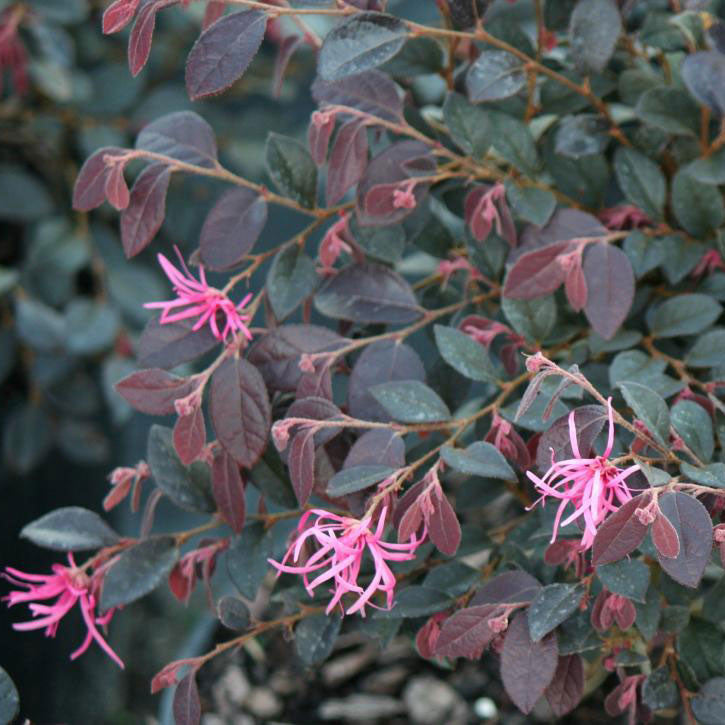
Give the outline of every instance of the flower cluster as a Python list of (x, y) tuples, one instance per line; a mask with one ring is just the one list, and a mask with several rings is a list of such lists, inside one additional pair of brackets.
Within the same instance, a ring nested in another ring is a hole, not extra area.
[[(558, 529), (582, 518), (584, 531), (581, 541), (582, 550), (591, 547), (598, 527), (609, 514), (631, 499), (632, 495), (626, 483), (627, 477), (639, 469), (639, 465), (635, 464), (625, 469), (620, 469), (607, 460), (612, 450), (614, 439), (613, 411), (610, 398), (607, 402), (609, 427), (607, 446), (603, 455), (590, 458), (583, 457), (579, 449), (576, 432), (574, 410), (570, 413), (568, 421), (571, 447), (575, 458), (559, 461), (555, 461), (552, 449), (552, 465), (542, 478), (529, 471), (527, 475), (542, 495), (539, 501), (545, 502), (547, 495), (560, 500), (554, 523), (552, 541), (556, 540)], [(575, 511), (562, 521), (565, 509), (571, 504)]]
[[(396, 579), (387, 562), (412, 560), (424, 537), (411, 536), (407, 543), (390, 543), (383, 540), (387, 510), (383, 507), (375, 524), (371, 515), (365, 516), (362, 520), (339, 516), (321, 509), (311, 509), (302, 516), (298, 526), (296, 539), (289, 548), (282, 561), (267, 560), (280, 572), (302, 575), (307, 592), (312, 596), (315, 588), (330, 580), (333, 585), (333, 595), (325, 612), (330, 613), (347, 593), (358, 594), (358, 599), (344, 610), (348, 614), (359, 612), (364, 617), (366, 605), (379, 608), (370, 601), (378, 590), (386, 595), (386, 605), (389, 610), (393, 604)], [(364, 590), (357, 582), (366, 550), (372, 558), (374, 566), (374, 575)], [(316, 550), (305, 558), (307, 543), (314, 543)], [(293, 566), (286, 563), (290, 558), (299, 565)], [(308, 575), (314, 572), (318, 574), (310, 581)], [(314, 515), (315, 521), (308, 524)]]
[[(68, 554), (70, 568), (55, 563), (52, 567), (52, 574), (44, 575), (26, 573), (8, 566), (2, 576), (12, 583), (25, 589), (11, 591), (5, 598), (9, 607), (27, 602), (34, 620), (13, 624), (13, 628), (18, 631), (27, 631), (45, 628), (46, 636), (55, 637), (60, 621), (78, 603), (88, 631), (84, 641), (70, 656), (72, 661), (86, 651), (93, 640), (123, 669), (124, 665), (122, 661), (111, 648), (98, 630), (97, 624), (106, 628), (116, 610), (112, 609), (100, 616), (95, 613), (99, 580), (90, 577), (82, 570), (76, 566), (72, 554)], [(55, 602), (49, 605), (37, 602), (56, 598)]]

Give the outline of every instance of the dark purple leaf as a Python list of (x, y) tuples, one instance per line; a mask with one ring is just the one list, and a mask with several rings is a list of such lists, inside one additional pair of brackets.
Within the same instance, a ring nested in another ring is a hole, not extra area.
[(440, 497), (433, 497), (434, 512), (430, 515), (428, 532), (431, 542), (445, 555), (454, 556), (461, 542), (461, 529), (456, 513), (445, 495), (441, 493)]
[[(428, 146), (419, 141), (407, 140), (393, 143), (370, 161), (357, 187), (356, 202), (358, 220), (363, 225), (390, 225), (400, 221), (413, 211), (411, 208), (392, 208), (392, 186), (409, 179), (413, 176), (411, 164), (421, 173), (434, 173), (435, 163)], [(420, 204), (427, 190), (427, 183), (416, 184), (414, 191), (416, 204)], [(378, 187), (371, 202), (381, 205), (379, 214), (369, 207), (368, 194)]]
[[(539, 440), (536, 462), (539, 469), (543, 471), (548, 470), (552, 463), (552, 449), (554, 460), (558, 461), (571, 459), (575, 457), (570, 441), (569, 428), (569, 412), (555, 420), (549, 428), (544, 432)], [(587, 405), (576, 408), (574, 412), (575, 429), (577, 433), (577, 440), (581, 457), (588, 457), (594, 442), (601, 431), (607, 419), (606, 409), (598, 405)]]
[(73, 208), (78, 211), (89, 211), (96, 208), (102, 204), (106, 198), (106, 183), (109, 167), (104, 160), (106, 156), (120, 156), (128, 152), (126, 150), (116, 147), (103, 147), (92, 154), (84, 163), (76, 179), (73, 194)]
[(366, 127), (358, 118), (344, 124), (337, 133), (332, 149), (329, 162), (326, 190), (327, 205), (333, 205), (339, 202), (348, 190), (360, 180), (366, 168), (368, 156), (368, 144)]
[(647, 531), (647, 526), (643, 525), (635, 515), (636, 509), (645, 507), (649, 501), (649, 494), (642, 494), (630, 500), (612, 514), (600, 525), (593, 542), (592, 565), (597, 566), (612, 563), (620, 560), (633, 551), (641, 544)]
[(196, 674), (195, 670), (192, 670), (179, 682), (174, 693), (173, 704), (173, 714), (175, 725), (198, 725), (201, 720), (201, 708), (197, 686), (195, 678)]
[[(329, 400), (321, 397), (310, 397), (297, 400), (288, 408), (285, 418), (302, 418), (314, 420), (326, 421), (340, 419), (343, 417), (339, 408)], [(315, 446), (323, 445), (340, 433), (342, 429), (338, 427), (325, 427), (315, 433)]]
[(206, 431), (203, 410), (199, 406), (191, 413), (178, 418), (173, 430), (173, 440), (175, 449), (182, 463), (189, 465), (198, 458), (203, 449), (206, 442)]
[(219, 442), (240, 465), (251, 469), (260, 457), (266, 446), (271, 423), (271, 409), (265, 383), (259, 371), (249, 362), (240, 358), (229, 358), (212, 374), (210, 401), (211, 416)]
[(444, 621), (434, 649), (434, 655), (444, 657), (465, 657), (469, 659), (478, 659), (497, 634), (489, 625), (489, 620), (500, 612), (501, 608), (497, 605), (490, 605), (473, 606), (460, 610)]
[(348, 406), (351, 415), (361, 419), (386, 422), (393, 419), (375, 399), (369, 390), (370, 386), (386, 382), (409, 380), (416, 380), (421, 382), (425, 381), (425, 370), (418, 354), (408, 345), (391, 341), (380, 341), (365, 348), (353, 367), (348, 384)]
[(506, 691), (518, 708), (525, 714), (529, 713), (552, 681), (558, 665), (558, 647), (555, 633), (551, 633), (535, 644), (530, 637), (527, 617), (526, 613), (519, 613), (511, 623), (506, 633), (501, 658), (501, 676)]
[(676, 530), (665, 515), (658, 511), (651, 530), (652, 540), (658, 555), (667, 558), (675, 558), (679, 555), (680, 547), (680, 541)]
[(402, 325), (412, 323), (421, 316), (422, 310), (410, 285), (399, 274), (381, 264), (369, 263), (350, 265), (329, 279), (321, 286), (314, 299), (316, 308), (324, 315), (336, 319), (343, 319), (364, 324), (379, 323), (383, 324)]
[(513, 262), (521, 255), (549, 245), (578, 238), (599, 237), (607, 234), (608, 230), (597, 218), (590, 214), (576, 209), (567, 208), (556, 211), (546, 225), (542, 228), (532, 225), (528, 226), (521, 235), (519, 247), (510, 253), (508, 261)]
[(354, 443), (346, 457), (343, 467), (345, 468), (380, 464), (396, 469), (401, 468), (405, 462), (405, 447), (402, 437), (393, 431), (385, 429), (374, 429), (366, 432)]
[(571, 250), (571, 244), (567, 241), (562, 241), (527, 253), (518, 258), (507, 275), (503, 291), (503, 295), (510, 298), (529, 300), (552, 293), (564, 282), (565, 276), (564, 270), (558, 259), (559, 256)]
[(257, 366), (266, 382), (271, 388), (285, 392), (294, 392), (302, 375), (299, 365), (301, 355), (305, 353), (310, 354), (335, 350), (344, 346), (347, 341), (329, 329), (314, 325), (292, 324), (281, 326), (270, 332), (256, 342), (249, 351), (248, 360)]
[(304, 506), (312, 492), (314, 485), (314, 463), (315, 451), (313, 430), (303, 430), (295, 435), (290, 445), (288, 461), (291, 483), (300, 506)]
[(507, 604), (516, 603), (529, 604), (536, 596), (541, 588), (541, 584), (532, 576), (526, 572), (519, 570), (511, 570), (497, 575), (483, 585), (476, 593), (471, 601), (471, 605), (494, 604)]
[(332, 389), (332, 377), (330, 368), (324, 365), (317, 365), (314, 373), (305, 372), (301, 377), (295, 392), (295, 398), (302, 399), (308, 397), (321, 397), (331, 401), (333, 396)]
[(170, 415), (175, 412), (174, 401), (189, 394), (197, 387), (197, 383), (191, 378), (179, 377), (159, 368), (152, 368), (135, 372), (122, 379), (114, 386), (117, 392), (136, 410), (151, 415)]
[(266, 13), (256, 10), (246, 10), (222, 17), (206, 29), (196, 41), (187, 59), (186, 72), (186, 87), (191, 99), (195, 100), (219, 93), (232, 85), (245, 71), (258, 51), (265, 34), (267, 19)]
[(110, 168), (106, 177), (105, 188), (106, 197), (109, 202), (116, 210), (120, 211), (126, 208), (130, 201), (130, 193), (124, 177), (124, 166), (121, 164), (115, 164)]
[(264, 198), (249, 189), (241, 188), (227, 191), (222, 195), (207, 216), (200, 234), (200, 252), (202, 260), (207, 267), (216, 270), (225, 270), (238, 264), (249, 253), (259, 237), (267, 221), (267, 204)]
[(562, 717), (573, 710), (579, 703), (583, 697), (584, 683), (584, 670), (582, 658), (577, 653), (559, 657), (557, 668), (552, 680), (545, 692), (546, 698), (556, 718)]
[(325, 81), (319, 78), (313, 83), (312, 90), (313, 98), (320, 104), (340, 105), (349, 107), (378, 117), (388, 121), (399, 121), (402, 117), (402, 102), (396, 86), (389, 76), (376, 70), (372, 70), (336, 81)]
[(658, 502), (661, 513), (667, 518), (674, 528), (680, 543), (679, 554), (675, 558), (665, 557), (658, 549), (658, 560), (663, 570), (679, 583), (687, 587), (696, 588), (702, 577), (712, 551), (712, 520), (706, 508), (696, 498), (681, 492), (668, 492), (659, 497)]
[(198, 358), (218, 345), (219, 341), (215, 338), (207, 326), (196, 331), (192, 329), (196, 320), (183, 320), (175, 323), (161, 324), (157, 318), (153, 318), (147, 325), (142, 334), (138, 348), (138, 361), (143, 367), (152, 368), (156, 367), (169, 369)]
[(302, 44), (303, 36), (295, 35), (288, 35), (283, 38), (279, 44), (275, 61), (273, 77), (273, 93), (277, 98), (280, 94), (285, 71), (295, 51)]
[(240, 533), (243, 528), (246, 514), (245, 501), (245, 492), (244, 483), (238, 465), (234, 459), (224, 451), (214, 458), (212, 469), (212, 486), (214, 499), (223, 518), (236, 534)]
[(612, 338), (629, 313), (634, 297), (635, 287), (632, 266), (626, 254), (613, 245), (605, 243), (597, 243), (589, 246), (585, 253), (583, 265), (583, 270), (588, 290), (584, 311), (595, 332), (607, 340)]
[(217, 147), (214, 133), (211, 127), (202, 117), (191, 111), (179, 111), (162, 116), (145, 126), (138, 135), (135, 146), (138, 149), (160, 154), (182, 162), (207, 168), (213, 168), (217, 163)]
[(165, 217), (166, 197), (171, 175), (169, 167), (162, 164), (152, 164), (142, 171), (136, 179), (131, 190), (129, 206), (120, 214), (120, 223), (122, 243), (127, 259), (140, 253), (151, 242), (161, 226)]

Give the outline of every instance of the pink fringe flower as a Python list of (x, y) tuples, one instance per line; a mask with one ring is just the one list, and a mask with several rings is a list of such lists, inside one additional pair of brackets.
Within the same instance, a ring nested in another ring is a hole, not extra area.
[[(536, 503), (550, 496), (561, 501), (555, 518), (551, 542), (555, 542), (559, 526), (567, 525), (580, 518), (584, 520), (584, 531), (581, 541), (581, 549), (585, 550), (591, 547), (598, 527), (610, 513), (618, 509), (620, 505), (630, 500), (632, 496), (625, 479), (640, 468), (637, 463), (623, 470), (613, 465), (607, 460), (613, 447), (614, 433), (613, 412), (610, 398), (608, 402), (609, 429), (607, 446), (603, 455), (592, 458), (583, 458), (580, 452), (576, 435), (574, 411), (569, 414), (569, 429), (571, 448), (576, 458), (555, 462), (552, 449), (552, 466), (541, 479), (528, 470), (527, 475), (542, 495)], [(563, 512), (571, 502), (575, 511), (562, 521)]]
[[(241, 302), (235, 306), (225, 293), (208, 285), (203, 266), (200, 266), (200, 280), (196, 280), (189, 271), (177, 247), (175, 247), (183, 272), (174, 267), (164, 255), (158, 254), (157, 259), (171, 282), (177, 295), (175, 300), (145, 303), (144, 308), (163, 310), (160, 319), (161, 325), (195, 317), (199, 318), (192, 329), (196, 331), (208, 323), (215, 338), (226, 342), (229, 335), (241, 332), (247, 340), (251, 340), (252, 336), (246, 324), (250, 321), (250, 316), (240, 313), (253, 297), (251, 293), (245, 296)], [(218, 320), (220, 314), (225, 320), (224, 328), (220, 330)]]
[[(74, 660), (86, 651), (93, 640), (123, 669), (125, 665), (100, 634), (96, 625), (107, 626), (116, 610), (112, 609), (100, 616), (95, 613), (96, 599), (96, 587), (92, 579), (76, 566), (72, 554), (68, 554), (70, 568), (57, 564), (52, 565), (53, 574), (43, 575), (25, 573), (8, 566), (2, 576), (15, 585), (24, 587), (27, 591), (13, 590), (4, 598), (9, 607), (26, 602), (35, 620), (13, 624), (13, 628), (18, 631), (27, 631), (44, 628), (46, 636), (55, 637), (61, 619), (78, 603), (88, 631), (86, 637), (80, 646), (70, 655), (70, 659)], [(55, 602), (49, 605), (37, 603), (37, 600), (46, 600), (56, 598)]]
[[(361, 520), (336, 515), (321, 509), (311, 509), (302, 516), (299, 523), (297, 537), (288, 550), (281, 563), (270, 559), (269, 563), (281, 573), (301, 574), (308, 593), (312, 596), (315, 588), (328, 581), (332, 582), (334, 594), (326, 609), (328, 615), (338, 604), (346, 593), (358, 594), (357, 600), (346, 609), (347, 614), (358, 612), (365, 617), (365, 605), (380, 608), (370, 602), (377, 590), (386, 593), (387, 609), (392, 608), (396, 578), (386, 562), (393, 561), (407, 561), (413, 558), (424, 537), (417, 538), (413, 534), (407, 543), (390, 543), (383, 540), (387, 509), (383, 508), (373, 528), (370, 514)], [(375, 569), (372, 580), (364, 590), (357, 582), (366, 550), (372, 557)], [(303, 548), (308, 541), (317, 544), (317, 550), (299, 566), (293, 566), (286, 563), (291, 557), (297, 563), (303, 555)], [(308, 575), (314, 572), (318, 574), (310, 581)], [(316, 517), (314, 523), (308, 524), (311, 515)]]

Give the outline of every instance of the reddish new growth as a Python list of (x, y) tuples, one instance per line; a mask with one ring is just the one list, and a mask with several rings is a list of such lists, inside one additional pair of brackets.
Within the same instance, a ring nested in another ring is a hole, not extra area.
[(2, 89), (2, 81), (6, 71), (11, 74), (15, 91), (19, 95), (25, 94), (29, 88), (27, 71), (28, 61), (27, 53), (19, 36), (18, 29), (25, 10), (23, 5), (17, 5), (6, 9), (0, 15), (0, 93)]
[[(227, 297), (226, 293), (208, 285), (203, 266), (200, 266), (200, 280), (196, 280), (189, 271), (178, 249), (174, 247), (184, 273), (175, 268), (164, 255), (158, 254), (157, 259), (171, 282), (177, 295), (176, 299), (168, 301), (146, 303), (143, 307), (163, 310), (160, 319), (161, 324), (168, 324), (195, 317), (199, 317), (192, 329), (196, 331), (208, 323), (212, 333), (216, 339), (226, 341), (230, 334), (234, 335), (241, 332), (247, 340), (251, 340), (252, 336), (247, 326), (251, 318), (241, 312), (252, 298), (252, 294), (247, 294), (237, 306)], [(221, 330), (219, 322), (220, 316), (224, 323)]]
[(476, 241), (483, 241), (487, 238), (494, 226), (498, 235), (506, 240), (511, 247), (515, 247), (517, 243), (516, 229), (506, 199), (505, 187), (500, 181), (495, 184), (476, 187), (466, 197), (464, 207), (465, 219)]
[(349, 215), (341, 212), (340, 219), (331, 226), (325, 235), (319, 246), (318, 257), (322, 265), (320, 272), (323, 274), (330, 274), (333, 270), (333, 266), (342, 252), (352, 255), (352, 248), (345, 238), (350, 234), (349, 227)]
[[(55, 563), (52, 567), (53, 573), (48, 575), (28, 574), (8, 566), (2, 576), (12, 583), (26, 589), (12, 591), (4, 598), (9, 607), (27, 602), (34, 620), (14, 624), (13, 628), (18, 631), (26, 631), (44, 628), (46, 636), (55, 637), (61, 619), (78, 603), (88, 631), (86, 637), (80, 646), (70, 656), (72, 661), (86, 651), (93, 640), (123, 669), (124, 664), (110, 647), (98, 630), (97, 625), (106, 627), (110, 621), (115, 610), (111, 609), (101, 616), (97, 615), (95, 610), (100, 580), (89, 576), (75, 565), (72, 554), (68, 554), (70, 568)], [(37, 602), (56, 598), (50, 605)]]
[[(598, 527), (610, 513), (618, 509), (620, 505), (630, 500), (632, 496), (625, 479), (640, 468), (635, 464), (623, 470), (613, 465), (607, 460), (612, 450), (614, 438), (613, 412), (610, 398), (607, 402), (609, 426), (607, 447), (603, 455), (590, 458), (582, 457), (578, 444), (574, 410), (569, 414), (569, 426), (570, 442), (575, 458), (555, 462), (552, 448), (552, 466), (541, 479), (528, 470), (527, 475), (542, 495), (536, 503), (545, 501), (548, 495), (561, 501), (556, 514), (551, 542), (555, 541), (559, 527), (567, 525), (582, 517), (584, 531), (581, 541), (581, 549), (591, 548)], [(563, 513), (571, 503), (575, 511), (562, 521)]]
[[(307, 592), (312, 596), (315, 588), (326, 582), (331, 581), (333, 595), (326, 609), (328, 614), (340, 603), (345, 594), (352, 593), (358, 595), (356, 600), (343, 611), (348, 614), (359, 612), (364, 617), (366, 605), (378, 608), (371, 600), (377, 591), (385, 593), (387, 610), (393, 606), (396, 579), (387, 562), (412, 560), (424, 537), (411, 536), (407, 543), (390, 543), (383, 540), (387, 509), (383, 507), (375, 524), (372, 515), (367, 515), (361, 520), (336, 515), (321, 509), (311, 509), (301, 517), (297, 530), (297, 536), (280, 563), (269, 558), (268, 562), (280, 572), (302, 575)], [(364, 588), (357, 583), (366, 550), (373, 560), (374, 572), (370, 583)], [(308, 543), (315, 544), (315, 551), (306, 557)], [(297, 567), (286, 563), (290, 558), (295, 562), (301, 562)], [(310, 582), (308, 574), (318, 573)], [(309, 524), (312, 515), (316, 520)]]

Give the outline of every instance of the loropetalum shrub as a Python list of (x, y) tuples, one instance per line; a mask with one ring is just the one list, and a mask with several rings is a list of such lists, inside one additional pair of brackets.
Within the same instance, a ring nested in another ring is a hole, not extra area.
[[(297, 655), (309, 665), (326, 659), (341, 632), (351, 628), (384, 642), (398, 631), (412, 634), (421, 657), (454, 666), (457, 658), (498, 657), (504, 689), (519, 710), (564, 716), (586, 696), (598, 698), (609, 715), (647, 721), (659, 710), (708, 724), (725, 721), (723, 590), (725, 472), (724, 329), (717, 326), (725, 297), (721, 234), (725, 213), (720, 186), (725, 180), (725, 6), (716, 1), (578, 2), (440, 0), (431, 4), (427, 25), (396, 14), (397, 4), (374, 0), (298, 3), (228, 0), (207, 3), (204, 26), (186, 61), (186, 84), (191, 100), (214, 96), (240, 79), (268, 33), (289, 33), (279, 44), (279, 73), (297, 47), (317, 52), (316, 104), (306, 141), (271, 133), (266, 146), (267, 172), (276, 191), (221, 166), (212, 127), (191, 110), (163, 116), (141, 130), (134, 148), (102, 147), (86, 161), (75, 184), (74, 207), (86, 212), (108, 201), (120, 211), (122, 247), (129, 258), (151, 245), (165, 217), (165, 197), (175, 175), (196, 175), (227, 184), (203, 223), (199, 239), (178, 241), (190, 254), (167, 250), (157, 256), (171, 288), (166, 299), (137, 301), (160, 311), (137, 341), (138, 370), (117, 383), (118, 394), (143, 414), (177, 417), (173, 427), (152, 426), (146, 460), (113, 470), (107, 508), (149, 491), (138, 538), (122, 538), (91, 510), (61, 508), (26, 526), (22, 535), (42, 546), (70, 553), (46, 576), (6, 570), (13, 589), (8, 604), (29, 603), (32, 617), (17, 628), (54, 630), (77, 603), (89, 629), (74, 657), (95, 642), (121, 665), (102, 631), (127, 605), (164, 583), (184, 603), (200, 579), (222, 624), (239, 632), (201, 655), (171, 662), (152, 680), (152, 691), (174, 686), (177, 722), (200, 721), (195, 674), (209, 660), (279, 628), (294, 630)], [(131, 73), (139, 74), (150, 54), (155, 15), (181, 3), (169, 0), (115, 0), (106, 11), (103, 30), (113, 33), (133, 21), (128, 48)], [(203, 517), (197, 528), (154, 534), (154, 508), (162, 497)], [(255, 252), (275, 207), (290, 209), (306, 221), (292, 237)], [(215, 599), (214, 572), (224, 566), (241, 596)], [(263, 589), (264, 615), (251, 618), (246, 605)], [(124, 171), (131, 164), (141, 167), (129, 192)]]

